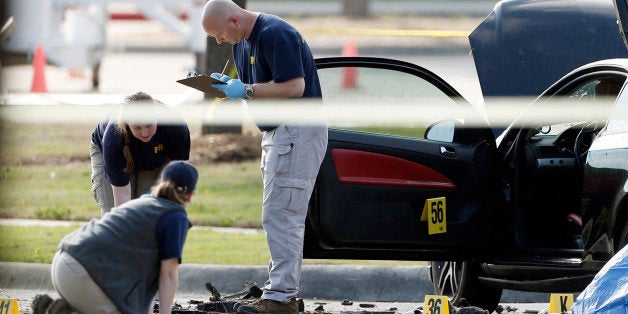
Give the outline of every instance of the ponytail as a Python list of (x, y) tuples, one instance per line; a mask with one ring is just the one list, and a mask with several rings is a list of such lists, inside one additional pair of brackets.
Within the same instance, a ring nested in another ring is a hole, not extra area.
[(134, 161), (131, 152), (130, 148), (131, 138), (131, 133), (127, 123), (122, 126), (122, 130), (118, 129), (122, 133), (124, 140), (124, 142), (123, 155), (126, 161), (126, 167), (122, 170), (125, 172), (129, 173), (133, 171), (134, 169)]
[(180, 204), (184, 204), (187, 202), (189, 194), (186, 190), (176, 186), (174, 182), (170, 180), (161, 181), (156, 185), (151, 188), (152, 194), (155, 196), (167, 199)]

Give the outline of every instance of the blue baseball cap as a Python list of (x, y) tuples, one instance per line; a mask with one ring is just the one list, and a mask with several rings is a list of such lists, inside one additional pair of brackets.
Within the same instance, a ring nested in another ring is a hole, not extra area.
[(172, 161), (163, 169), (160, 177), (161, 181), (165, 181), (170, 180), (176, 184), (177, 188), (181, 188), (184, 192), (189, 193), (195, 190), (196, 183), (198, 179), (198, 172), (196, 168), (190, 163), (186, 161)]

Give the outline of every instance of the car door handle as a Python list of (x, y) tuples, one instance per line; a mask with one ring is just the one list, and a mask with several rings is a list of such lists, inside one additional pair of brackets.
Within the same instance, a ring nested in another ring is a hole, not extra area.
[(451, 157), (456, 157), (456, 153), (454, 148), (442, 146), (440, 148), (440, 152), (442, 156), (453, 158)]

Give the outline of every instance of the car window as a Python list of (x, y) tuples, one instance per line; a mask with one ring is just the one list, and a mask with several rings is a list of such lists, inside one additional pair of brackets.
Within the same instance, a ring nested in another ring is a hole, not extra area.
[(346, 67), (342, 68), (325, 68), (318, 71), (326, 110), (330, 127), (344, 129), (393, 135), (416, 138), (425, 138), (426, 129), (431, 125), (439, 124), (439, 138), (434, 140), (449, 141), (453, 139), (453, 123), (441, 124), (446, 120), (462, 120), (462, 113), (457, 103), (442, 91), (426, 80), (411, 74), (393, 70), (379, 68), (359, 67)]

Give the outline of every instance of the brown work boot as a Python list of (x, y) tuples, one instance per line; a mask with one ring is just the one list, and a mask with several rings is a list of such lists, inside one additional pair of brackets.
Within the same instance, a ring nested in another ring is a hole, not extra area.
[(259, 299), (252, 303), (240, 305), (237, 309), (237, 313), (242, 314), (262, 314), (266, 313), (279, 314), (295, 314), (299, 313), (299, 306), (298, 301), (293, 297), (288, 303), (284, 303), (273, 300), (267, 299)]
[(233, 309), (237, 311), (237, 310), (240, 306), (249, 305), (255, 302), (260, 299), (240, 299), (242, 300), (238, 300), (233, 307)]

